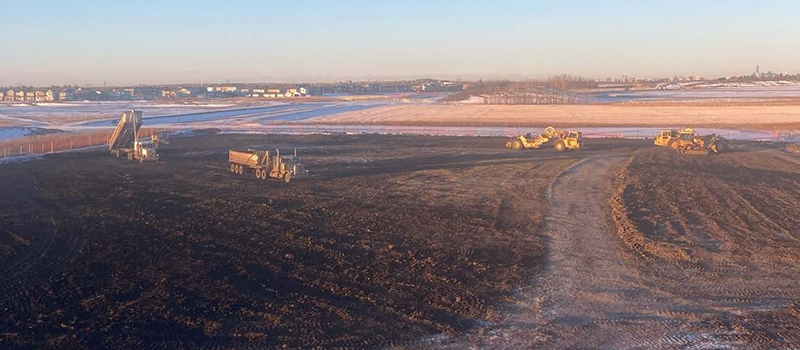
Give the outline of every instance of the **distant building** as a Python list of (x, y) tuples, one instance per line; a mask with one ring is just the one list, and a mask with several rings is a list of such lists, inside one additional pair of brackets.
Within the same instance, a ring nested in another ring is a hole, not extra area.
[(49, 90), (45, 91), (45, 100), (48, 101), (58, 101), (59, 99), (58, 93), (52, 89), (47, 89)]
[(217, 86), (215, 90), (216, 92), (227, 93), (235, 93), (238, 91), (238, 87), (236, 86)]
[(26, 94), (25, 90), (21, 89), (15, 91), (14, 100), (15, 101), (25, 101)]
[(0, 101), (6, 100), (5, 99), (5, 92), (1, 91), (0, 92)]
[(32, 102), (36, 101), (36, 92), (31, 90), (32, 91), (24, 91), (24, 101), (28, 102)]
[(51, 88), (47, 90), (36, 90), (34, 93), (34, 98), (36, 102), (49, 102), (56, 101), (58, 96), (54, 92)]
[(93, 101), (97, 101), (102, 100), (102, 94), (99, 90), (79, 88), (74, 93), (76, 100)]
[(194, 95), (194, 91), (190, 89), (183, 87), (180, 88), (174, 91), (176, 92), (175, 93), (176, 97), (191, 97)]
[(4, 100), (7, 101), (14, 101), (15, 99), (15, 93), (14, 89), (8, 89), (5, 94), (5, 96)]
[(61, 90), (58, 94), (58, 100), (61, 101), (71, 101), (75, 99), (75, 97), (74, 90), (70, 88), (66, 88)]
[(130, 98), (136, 99), (147, 100), (152, 100), (161, 97), (162, 90), (158, 88), (154, 87), (136, 87), (132, 88), (127, 88), (121, 89), (129, 94)]
[(162, 89), (160, 94), (162, 98), (172, 98), (176, 97), (176, 92), (168, 89)]

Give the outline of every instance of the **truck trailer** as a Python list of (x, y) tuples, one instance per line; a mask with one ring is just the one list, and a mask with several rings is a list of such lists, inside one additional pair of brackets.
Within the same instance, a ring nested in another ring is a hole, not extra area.
[(307, 176), (307, 171), (297, 159), (296, 154), (292, 157), (282, 157), (279, 150), (275, 150), (275, 154), (270, 154), (270, 151), (261, 151), (249, 150), (243, 151), (233, 150), (229, 150), (229, 163), (231, 172), (240, 175), (252, 172), (257, 179), (266, 180), (267, 178), (282, 179), (286, 182), (290, 182), (292, 178), (301, 178)]
[(150, 142), (139, 142), (139, 130), (142, 125), (142, 111), (131, 110), (122, 113), (117, 126), (109, 139), (108, 146), (111, 153), (117, 157), (125, 157), (129, 160), (137, 160), (141, 163), (147, 161), (158, 161), (159, 156), (157, 147), (158, 143), (155, 139)]

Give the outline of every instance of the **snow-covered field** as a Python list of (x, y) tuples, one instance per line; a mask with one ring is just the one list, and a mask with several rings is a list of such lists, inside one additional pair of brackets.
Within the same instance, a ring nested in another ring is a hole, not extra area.
[(36, 127), (0, 127), (0, 141), (14, 139), (28, 136), (48, 134), (55, 133), (63, 132), (62, 130), (54, 129), (48, 129)]
[(28, 104), (20, 103), (0, 103), (0, 125), (25, 126), (35, 125), (42, 126), (54, 126), (93, 119), (118, 117), (122, 111), (133, 109), (141, 110), (148, 116), (157, 116), (183, 114), (201, 111), (208, 111), (234, 107), (234, 104), (207, 103), (189, 104), (162, 104), (145, 101), (125, 101), (123, 102), (91, 102), (35, 103)]
[(649, 90), (590, 94), (592, 98), (598, 102), (658, 101), (691, 101), (695, 100), (710, 101), (725, 101), (771, 99), (800, 98), (800, 82), (782, 81), (775, 82), (735, 83), (708, 83), (687, 85), (687, 87), (679, 89)]
[[(767, 129), (776, 124), (781, 128), (800, 128), (800, 103), (739, 105), (664, 104), (518, 105), (497, 105), (432, 103), (426, 94), (419, 99), (371, 99), (347, 101), (299, 102), (279, 102), (215, 103), (211, 101), (199, 101), (189, 104), (165, 104), (144, 101), (112, 102), (40, 103), (36, 104), (0, 103), (0, 141), (31, 135), (32, 127), (78, 132), (107, 130), (116, 125), (120, 112), (133, 108), (144, 112), (144, 126), (149, 127), (175, 129), (213, 128), (223, 130), (273, 131), (290, 132), (320, 125), (356, 126), (347, 130), (359, 132), (367, 125), (389, 127), (374, 132), (395, 132), (398, 126), (426, 127), (443, 126), (454, 132), (452, 127), (502, 127), (515, 126), (568, 125), (586, 127), (639, 127), (684, 126), (745, 129), (752, 128)], [(772, 85), (763, 83), (746, 85), (718, 85), (692, 89), (607, 93), (607, 98), (622, 101), (636, 100), (647, 101), (679, 101), (713, 99), (773, 99), (777, 97), (800, 97), (800, 83), (776, 82)]]

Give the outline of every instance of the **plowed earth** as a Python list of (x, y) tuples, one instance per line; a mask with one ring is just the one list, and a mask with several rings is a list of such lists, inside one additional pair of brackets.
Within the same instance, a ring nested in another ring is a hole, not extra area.
[(711, 156), (682, 156), (673, 151), (649, 146), (627, 155), (615, 154), (592, 155), (572, 165), (559, 175), (546, 192), (551, 205), (542, 232), (548, 240), (548, 253), (544, 267), (528, 289), (521, 289), (504, 308), (499, 322), (482, 324), (473, 331), (451, 341), (431, 344), (430, 348), (460, 349), (470, 347), (485, 349), (795, 349), (800, 348), (800, 168), (800, 158), (776, 146), (754, 144), (741, 146), (733, 153)]
[[(470, 329), (478, 322), (498, 319), (499, 305), (541, 270), (546, 245), (540, 232), (548, 205), (544, 191), (557, 174), (582, 156), (617, 147), (617, 141), (597, 143), (595, 150), (562, 154), (551, 150), (514, 152), (503, 149), (503, 139), (375, 136), (296, 136), (220, 135), (174, 139), (162, 152), (162, 162), (140, 164), (113, 158), (103, 150), (46, 156), (42, 160), (3, 165), (0, 173), (0, 348), (158, 348), (181, 349), (210, 348), (370, 348), (414, 343), (425, 336), (445, 337)], [(238, 176), (228, 172), (227, 149), (277, 147), (287, 152), (296, 147), (315, 177), (305, 181), (261, 181), (252, 176)]]
[[(712, 156), (686, 156), (639, 141), (592, 140), (587, 150), (563, 153), (546, 150), (518, 152), (502, 149), (503, 139), (378, 136), (288, 136), (220, 135), (172, 139), (159, 164), (137, 164), (115, 159), (101, 151), (48, 156), (38, 161), (3, 165), (0, 174), (0, 348), (96, 348), (213, 349), (285, 348), (505, 349), (514, 348), (591, 349), (797, 349), (800, 342), (800, 158), (777, 145), (745, 144), (730, 153)], [(226, 158), (228, 148), (296, 148), (315, 177), (286, 184), (230, 174)]]

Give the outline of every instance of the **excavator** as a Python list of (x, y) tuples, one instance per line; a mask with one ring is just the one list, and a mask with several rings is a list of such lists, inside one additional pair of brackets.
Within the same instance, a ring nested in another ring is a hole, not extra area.
[(506, 147), (514, 150), (535, 149), (552, 145), (557, 151), (576, 150), (583, 148), (582, 132), (576, 131), (560, 131), (554, 127), (550, 126), (545, 129), (543, 134), (534, 136), (530, 134), (521, 135), (510, 138), (506, 143)]
[(159, 157), (158, 148), (159, 144), (164, 144), (168, 143), (164, 135), (158, 134), (152, 134), (150, 142), (141, 142), (139, 139), (139, 130), (142, 125), (142, 111), (131, 110), (122, 113), (117, 126), (109, 139), (108, 146), (111, 153), (117, 157), (125, 157), (129, 160), (137, 160), (141, 163), (148, 161), (158, 161)]

